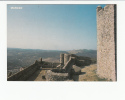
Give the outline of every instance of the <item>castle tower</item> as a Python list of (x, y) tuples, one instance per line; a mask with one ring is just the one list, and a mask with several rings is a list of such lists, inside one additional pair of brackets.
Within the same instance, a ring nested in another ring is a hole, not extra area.
[(69, 61), (70, 55), (71, 54), (64, 54), (64, 65)]
[(111, 5), (107, 5), (103, 8), (99, 6), (98, 6), (96, 10), (97, 12), (97, 73), (99, 76), (100, 77), (105, 78), (110, 80), (115, 81), (117, 80), (116, 73), (117, 73), (116, 68), (116, 5), (110, 4)]
[(96, 10), (98, 12), (102, 9), (101, 5), (100, 7), (99, 5)]
[(64, 65), (64, 54), (60, 54), (60, 64), (63, 65)]

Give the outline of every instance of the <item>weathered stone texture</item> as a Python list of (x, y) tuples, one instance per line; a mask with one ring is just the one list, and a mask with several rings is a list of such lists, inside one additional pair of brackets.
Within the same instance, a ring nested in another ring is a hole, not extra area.
[(69, 79), (69, 77), (68, 73), (60, 73), (52, 72), (51, 70), (47, 70), (49, 71), (46, 71), (46, 75), (45, 76), (47, 81), (65, 81)]
[(116, 36), (116, 5), (110, 4), (112, 5), (107, 5), (103, 8), (99, 7), (97, 7), (97, 74), (101, 77), (106, 78), (113, 81), (116, 81), (116, 64), (115, 59), (116, 59), (115, 57), (116, 51), (115, 47), (116, 43), (115, 45), (116, 38), (115, 40)]
[(64, 54), (60, 54), (60, 64), (63, 65), (64, 65)]
[(77, 75), (79, 75), (81, 72), (81, 68), (75, 65), (73, 65), (72, 68), (73, 69), (72, 74)]
[(70, 73), (73, 65), (75, 64), (75, 57), (70, 57), (69, 61), (67, 62), (63, 68), (64, 69), (65, 69), (67, 73)]
[[(70, 57), (68, 61), (62, 69), (48, 70), (46, 73), (46, 80), (49, 81), (64, 81), (69, 79), (71, 72), (73, 64), (74, 66), (75, 61), (75, 57)], [(76, 73), (79, 71), (77, 71), (75, 69), (74, 74), (75, 72), (76, 71)]]
[(26, 68), (25, 68), (19, 72), (18, 72), (11, 76), (7, 78), (7, 81), (25, 81), (26, 80), (40, 68), (40, 66), (36, 63), (32, 65)]
[(64, 54), (64, 65), (70, 60), (68, 59), (72, 56), (69, 54)]

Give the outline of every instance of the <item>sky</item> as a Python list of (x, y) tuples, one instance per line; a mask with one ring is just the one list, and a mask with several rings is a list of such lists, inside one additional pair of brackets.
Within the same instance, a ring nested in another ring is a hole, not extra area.
[[(55, 5), (50, 4), (46, 5), (45, 4), (41, 5), (16, 5), (12, 5), (12, 4), (7, 6), (7, 47), (10, 48), (14, 48), (33, 49), (54, 50), (71, 50), (86, 49), (90, 49), (97, 50), (97, 36), (96, 15), (96, 9), (98, 5), (69, 5), (67, 4), (63, 5), (59, 5), (55, 4)], [(103, 7), (106, 5), (99, 5)]]

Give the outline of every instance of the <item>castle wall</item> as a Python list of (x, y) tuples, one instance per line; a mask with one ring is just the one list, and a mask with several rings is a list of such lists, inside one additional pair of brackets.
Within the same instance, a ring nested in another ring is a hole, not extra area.
[(64, 54), (64, 65), (68, 62), (71, 55), (69, 54)]
[(75, 61), (75, 65), (80, 66), (85, 66), (86, 65), (85, 62), (86, 64), (85, 60), (80, 60), (76, 59)]
[(47, 81), (65, 81), (69, 79), (69, 77), (68, 73), (62, 73), (52, 72), (51, 70), (47, 70), (49, 71), (46, 71), (46, 75), (45, 76)]
[(42, 63), (42, 68), (55, 68), (61, 63), (56, 63), (46, 62), (44, 61), (43, 65)]
[(109, 4), (111, 5), (107, 5), (103, 8), (99, 7), (97, 7), (97, 73), (100, 77), (110, 79), (108, 80), (116, 81), (116, 57), (115, 59), (116, 51), (115, 47), (116, 45), (116, 5)]
[(65, 69), (67, 73), (71, 73), (70, 72), (72, 68), (72, 65), (76, 64), (75, 63), (75, 57), (70, 57), (70, 58), (63, 68), (64, 69)]
[(16, 73), (13, 75), (7, 78), (7, 81), (24, 81), (28, 79), (33, 73), (34, 75), (34, 71), (35, 73), (40, 67), (40, 65), (39, 67), (36, 63), (28, 67), (17, 73)]

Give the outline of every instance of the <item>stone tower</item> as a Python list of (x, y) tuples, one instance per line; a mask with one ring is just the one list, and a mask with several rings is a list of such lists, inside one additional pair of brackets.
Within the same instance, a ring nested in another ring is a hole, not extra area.
[(96, 10), (97, 10), (97, 73), (100, 77), (109, 79), (110, 80), (115, 81), (117, 80), (116, 73), (117, 75), (116, 62), (116, 5), (112, 4), (108, 5), (107, 5), (103, 8), (99, 6), (98, 6)]
[(60, 64), (63, 65), (64, 65), (64, 54), (60, 54)]

